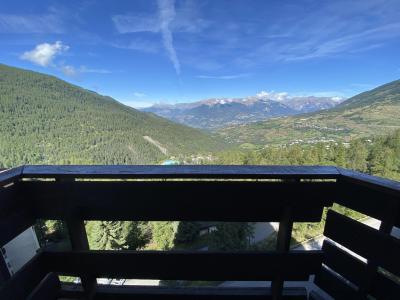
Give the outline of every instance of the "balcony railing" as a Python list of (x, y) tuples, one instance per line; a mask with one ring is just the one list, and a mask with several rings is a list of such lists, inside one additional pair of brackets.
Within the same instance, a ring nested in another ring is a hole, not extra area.
[[(43, 249), (20, 270), (6, 281), (0, 289), (0, 300), (37, 299), (294, 299), (321, 299), (314, 292), (309, 295), (304, 287), (294, 288), (283, 287), (285, 281), (308, 281), (313, 274), (315, 285), (336, 299), (400, 299), (400, 241), (391, 234), (393, 227), (400, 227), (400, 183), (335, 167), (287, 166), (25, 166), (0, 172), (0, 246), (4, 245), (40, 219), (57, 219), (66, 221), (71, 241), (72, 251), (51, 251)], [(146, 220), (280, 222), (276, 251), (265, 252), (161, 251), (90, 251), (84, 225), (85, 220)], [(331, 207), (334, 202), (382, 221), (378, 230), (331, 210), (328, 211), (324, 233), (326, 239), (321, 250), (305, 251), (289, 251), (293, 222), (320, 222), (325, 207)], [(174, 280), (239, 281), (272, 281), (271, 288), (185, 288), (124, 286), (116, 287), (97, 285), (95, 280), (100, 277)], [(81, 277), (83, 287), (76, 289), (59, 282), (58, 274)]]

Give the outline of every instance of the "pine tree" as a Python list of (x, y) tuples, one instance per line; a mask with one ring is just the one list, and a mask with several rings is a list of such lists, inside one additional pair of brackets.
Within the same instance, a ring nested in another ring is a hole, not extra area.
[(252, 237), (254, 229), (252, 223), (240, 222), (221, 222), (217, 224), (217, 230), (213, 231), (210, 235), (209, 242), (209, 248), (215, 250), (243, 250), (249, 248), (249, 239)]

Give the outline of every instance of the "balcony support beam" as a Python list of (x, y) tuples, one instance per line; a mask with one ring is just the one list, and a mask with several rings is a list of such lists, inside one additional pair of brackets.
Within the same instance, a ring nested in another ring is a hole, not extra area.
[[(277, 239), (277, 245), (276, 250), (281, 253), (285, 253), (289, 251), (293, 225), (293, 215), (292, 208), (287, 205), (283, 213), (282, 218), (280, 222), (279, 227)], [(272, 291), (273, 299), (276, 300), (282, 299), (283, 288), (284, 280), (281, 278), (272, 281)]]
[[(77, 220), (74, 218), (67, 218), (66, 223), (70, 239), (72, 251), (82, 251), (89, 250), (89, 245), (85, 225), (83, 220)], [(92, 300), (95, 296), (97, 284), (96, 278), (88, 276), (81, 276), (81, 282), (84, 289), (84, 293), (87, 300)], [(56, 181), (74, 181), (74, 178), (64, 178), (63, 179), (59, 179)]]

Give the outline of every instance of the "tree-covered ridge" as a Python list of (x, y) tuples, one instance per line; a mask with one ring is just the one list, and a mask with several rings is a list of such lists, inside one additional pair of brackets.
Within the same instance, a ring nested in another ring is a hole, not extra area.
[(356, 139), (349, 143), (319, 143), (315, 145), (297, 145), (271, 146), (258, 149), (246, 150), (233, 150), (222, 152), (218, 154), (214, 163), (218, 164), (259, 165), (330, 165), (343, 167), (378, 176), (400, 180), (400, 130), (397, 130), (392, 133), (386, 135)]
[[(23, 164), (141, 164), (156, 163), (168, 156), (190, 154), (220, 150), (224, 148), (224, 144), (198, 130), (176, 124), (151, 114), (141, 112), (123, 105), (112, 99), (67, 83), (54, 77), (10, 67), (0, 64), (0, 167), (8, 167)], [(167, 149), (167, 154), (162, 152), (159, 145)]]
[(241, 143), (251, 143), (260, 145), (271, 144), (299, 143), (303, 144), (310, 143), (317, 143), (321, 141), (349, 141), (355, 138), (386, 134), (400, 128), (400, 80), (397, 80), (367, 92), (362, 93), (347, 100), (334, 108), (319, 112), (265, 121), (246, 125), (229, 127), (223, 129), (219, 131), (222, 137), (232, 142)]

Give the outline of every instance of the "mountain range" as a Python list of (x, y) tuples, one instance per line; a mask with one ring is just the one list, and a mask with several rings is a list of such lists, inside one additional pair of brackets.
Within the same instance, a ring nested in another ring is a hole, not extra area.
[(312, 96), (306, 97), (289, 97), (285, 95), (281, 95), (277, 97), (268, 93), (263, 92), (257, 95), (244, 98), (218, 98), (208, 99), (190, 103), (181, 103), (172, 105), (164, 104), (156, 104), (150, 107), (141, 110), (153, 113), (179, 123), (193, 127), (202, 129), (213, 130), (228, 126), (244, 124), (273, 118), (317, 111), (334, 107), (345, 99), (334, 97), (316, 97)]
[(231, 142), (242, 144), (243, 143), (249, 143), (261, 145), (274, 144), (295, 144), (314, 143), (332, 141), (349, 141), (355, 138), (363, 137), (367, 138), (372, 136), (385, 134), (400, 128), (400, 80), (397, 80), (378, 87), (372, 90), (359, 94), (343, 102), (332, 108), (316, 112), (280, 118), (236, 126), (230, 126), (220, 129), (218, 132), (222, 137)]
[(166, 158), (172, 156), (206, 153), (223, 149), (227, 146), (217, 139), (196, 129), (178, 124), (152, 114), (139, 111), (124, 105), (109, 97), (102, 96), (94, 92), (70, 84), (55, 77), (0, 64), (0, 168), (25, 164), (144, 164), (157, 163)]

